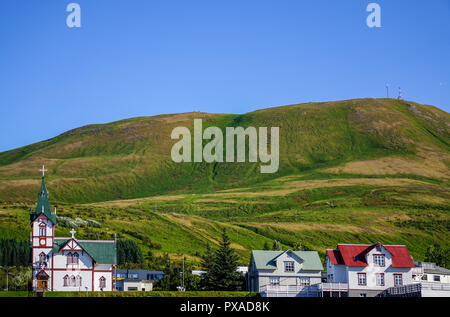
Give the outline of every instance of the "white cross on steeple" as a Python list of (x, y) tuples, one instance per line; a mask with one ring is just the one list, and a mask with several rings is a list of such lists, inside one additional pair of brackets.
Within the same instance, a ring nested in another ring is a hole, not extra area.
[(42, 167), (43, 168), (38, 171), (42, 171), (42, 176), (44, 177), (45, 176), (45, 172), (49, 170), (45, 169), (45, 168), (44, 164)]
[(76, 232), (73, 228), (70, 232), (72, 235), (72, 239), (76, 238), (74, 236), (74, 235)]

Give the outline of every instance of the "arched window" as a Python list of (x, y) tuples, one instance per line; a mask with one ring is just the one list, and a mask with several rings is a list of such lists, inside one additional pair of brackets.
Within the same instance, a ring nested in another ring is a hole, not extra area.
[(75, 253), (74, 251), (72, 259), (72, 264), (79, 264), (79, 255), (76, 251)]
[(106, 288), (106, 278), (102, 276), (99, 280), (99, 286), (101, 289)]
[(82, 286), (82, 278), (79, 274), (76, 278), (76, 286)]
[(70, 279), (70, 286), (76, 286), (76, 280), (75, 276), (72, 275)]
[(39, 236), (46, 236), (46, 227), (45, 223), (40, 223), (39, 226)]
[(66, 287), (69, 286), (69, 276), (67, 275), (65, 275), (63, 279), (64, 283), (63, 281), (63, 285)]
[(67, 264), (72, 264), (72, 260), (73, 260), (72, 256), (73, 256), (71, 252), (68, 252), (66, 258), (67, 256)]

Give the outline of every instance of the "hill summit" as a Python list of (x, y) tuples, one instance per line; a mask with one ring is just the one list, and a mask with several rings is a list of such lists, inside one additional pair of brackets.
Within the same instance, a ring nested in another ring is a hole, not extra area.
[[(448, 181), (450, 126), (449, 114), (432, 106), (421, 105), (413, 102), (390, 99), (359, 99), (355, 100), (299, 104), (265, 109), (239, 115), (228, 114), (188, 113), (133, 118), (110, 123), (84, 126), (67, 132), (48, 140), (0, 153), (0, 200), (33, 199), (39, 186), (38, 168), (43, 164), (48, 168), (48, 185), (51, 189), (52, 199), (63, 202), (84, 203), (136, 198), (175, 193), (205, 193), (263, 183), (269, 180), (318, 170), (331, 174), (388, 175), (408, 175), (412, 177), (424, 177)], [(172, 129), (179, 126), (192, 127), (194, 119), (202, 119), (204, 128), (209, 126), (226, 127), (280, 127), (279, 170), (274, 175), (260, 174), (258, 163), (174, 163), (170, 156), (172, 146), (176, 142), (170, 138)]]

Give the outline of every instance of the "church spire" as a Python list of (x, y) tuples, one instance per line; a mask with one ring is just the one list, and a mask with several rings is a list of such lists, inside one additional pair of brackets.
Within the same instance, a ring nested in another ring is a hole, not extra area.
[(36, 207), (35, 212), (30, 214), (30, 219), (32, 223), (39, 215), (43, 214), (50, 220), (55, 224), (56, 224), (56, 215), (51, 213), (50, 205), (48, 197), (48, 193), (46, 188), (45, 179), (45, 171), (48, 171), (44, 168), (44, 164), (41, 169), (38, 171), (42, 171), (42, 180), (40, 189), (38, 195), (38, 199)]

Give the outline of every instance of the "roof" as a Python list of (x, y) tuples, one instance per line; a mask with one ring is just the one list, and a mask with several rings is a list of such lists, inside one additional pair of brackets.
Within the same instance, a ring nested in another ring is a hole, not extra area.
[(327, 250), (327, 255), (333, 265), (343, 265), (355, 267), (363, 267), (368, 266), (365, 255), (375, 247), (379, 246), (385, 248), (392, 256), (392, 267), (403, 268), (411, 268), (415, 267), (411, 257), (405, 245), (382, 245), (378, 243), (377, 244), (365, 245), (338, 244), (337, 249), (333, 250)]
[(46, 189), (45, 180), (44, 176), (42, 179), (40, 190), (38, 194), (38, 200), (35, 211), (30, 211), (30, 223), (31, 223), (36, 219), (42, 214), (44, 214), (55, 226), (56, 224), (56, 214), (51, 213), (51, 211), (48, 197), (48, 193)]
[[(78, 240), (74, 240), (80, 245), (82, 249), (92, 257), (97, 264), (117, 264), (117, 260), (116, 245), (115, 241), (106, 241)], [(57, 253), (72, 239), (71, 238), (67, 239), (54, 239), (54, 243), (53, 252)]]
[(302, 269), (305, 270), (319, 271), (324, 270), (317, 251), (293, 251), (289, 250), (285, 251), (276, 251), (256, 250), (252, 250), (252, 257), (258, 270), (276, 270), (276, 258), (287, 252), (292, 253), (302, 260)]

